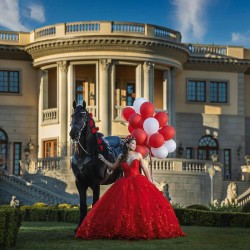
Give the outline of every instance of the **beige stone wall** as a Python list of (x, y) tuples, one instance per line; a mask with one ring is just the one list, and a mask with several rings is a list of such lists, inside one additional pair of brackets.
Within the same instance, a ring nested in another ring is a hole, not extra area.
[(14, 105), (21, 106), (28, 106), (32, 107), (37, 106), (38, 94), (38, 71), (32, 68), (32, 66), (31, 62), (27, 61), (2, 60), (0, 60), (0, 67), (1, 69), (12, 70), (20, 70), (20, 94), (1, 94), (0, 92), (0, 105), (5, 105), (10, 106)]
[[(238, 97), (237, 99), (238, 91), (238, 73), (214, 72), (204, 71), (200, 71), (184, 70), (181, 74), (177, 75), (176, 82), (176, 112), (185, 113), (195, 113), (214, 114), (221, 115), (219, 114), (232, 115), (236, 115), (238, 112)], [(191, 104), (192, 103), (186, 104), (186, 87), (187, 79), (213, 80), (229, 81), (229, 89), (228, 87), (229, 95), (229, 104), (197, 104), (199, 103)]]
[(245, 90), (244, 92), (245, 96), (244, 98), (245, 110), (245, 115), (248, 117), (250, 117), (250, 75), (245, 75), (245, 82), (244, 86)]

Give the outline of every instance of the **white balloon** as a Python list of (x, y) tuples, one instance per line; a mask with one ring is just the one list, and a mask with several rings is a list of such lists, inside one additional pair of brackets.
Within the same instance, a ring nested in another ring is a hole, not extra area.
[(147, 133), (148, 137), (153, 134), (158, 132), (159, 128), (159, 124), (158, 120), (152, 117), (151, 117), (149, 118), (148, 118), (144, 121), (143, 126), (145, 132)]
[(175, 151), (176, 149), (176, 142), (172, 139), (169, 140), (164, 142), (165, 147), (167, 148), (169, 153), (171, 153)]
[(133, 101), (133, 106), (136, 112), (136, 113), (140, 114), (140, 109), (141, 105), (145, 102), (147, 102), (147, 100), (145, 98), (141, 97), (140, 98), (136, 98), (134, 102)]
[(167, 157), (168, 155), (168, 150), (164, 145), (164, 143), (161, 147), (157, 148), (155, 148), (151, 147), (151, 151), (154, 156), (155, 157), (161, 159), (163, 159)]

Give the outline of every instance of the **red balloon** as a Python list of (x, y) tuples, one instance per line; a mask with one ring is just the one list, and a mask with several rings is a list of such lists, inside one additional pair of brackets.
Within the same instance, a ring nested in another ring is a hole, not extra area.
[(154, 115), (154, 118), (158, 120), (159, 124), (159, 126), (160, 128), (167, 124), (168, 120), (168, 114), (166, 112), (162, 111), (158, 112)]
[(141, 105), (140, 109), (140, 113), (144, 120), (148, 118), (153, 116), (155, 111), (154, 105), (150, 102), (145, 102)]
[(136, 143), (139, 145), (143, 145), (145, 144), (147, 140), (147, 136), (146, 132), (142, 129), (141, 128), (137, 128), (133, 130), (131, 134), (136, 138)]
[(132, 114), (131, 114), (128, 121), (131, 126), (135, 129), (138, 128), (142, 128), (143, 126), (143, 120), (141, 116), (142, 115), (136, 114), (138, 113), (134, 113)]
[(135, 110), (133, 108), (129, 107), (125, 107), (122, 111), (122, 117), (127, 121), (128, 121), (130, 116), (134, 113), (135, 113)]
[(168, 125), (165, 126), (163, 126), (160, 130), (159, 128), (158, 132), (163, 135), (165, 141), (172, 139), (175, 135), (175, 130), (172, 126)]
[(158, 148), (162, 146), (164, 143), (164, 139), (163, 135), (162, 135), (159, 133), (155, 133), (151, 135), (149, 139), (149, 145), (154, 148)]
[(134, 129), (131, 125), (128, 125), (128, 130), (130, 133), (131, 134)]
[(147, 148), (146, 147), (141, 145), (137, 145), (135, 151), (141, 153), (144, 159), (146, 157), (149, 152)]

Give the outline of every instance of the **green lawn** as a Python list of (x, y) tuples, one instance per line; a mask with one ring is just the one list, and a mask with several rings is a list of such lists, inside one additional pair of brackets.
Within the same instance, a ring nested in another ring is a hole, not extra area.
[(55, 222), (23, 222), (18, 235), (17, 243), (15, 249), (35, 250), (42, 249), (58, 249), (62, 250), (85, 249), (87, 250), (96, 249), (100, 250), (105, 249), (151, 249), (164, 249), (168, 250), (175, 249), (192, 250), (217, 249), (221, 250), (226, 249), (250, 249), (250, 228), (245, 229), (243, 228), (222, 228), (186, 226), (181, 228), (189, 235), (186, 237), (182, 237), (174, 239), (129, 241), (127, 240), (98, 240), (88, 241), (74, 238), (73, 234), (73, 230), (76, 224)]

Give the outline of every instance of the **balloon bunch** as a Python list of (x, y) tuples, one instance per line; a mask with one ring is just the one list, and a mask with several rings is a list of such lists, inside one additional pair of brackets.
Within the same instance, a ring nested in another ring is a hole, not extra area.
[(136, 138), (137, 144), (136, 151), (141, 153), (145, 157), (149, 153), (154, 157), (162, 159), (167, 157), (169, 153), (175, 152), (176, 146), (176, 142), (172, 139), (175, 135), (175, 129), (168, 124), (168, 114), (162, 111), (155, 113), (155, 108), (153, 104), (149, 102), (144, 98), (136, 98), (133, 104), (133, 107), (125, 107), (122, 111), (122, 117), (129, 123), (128, 127), (129, 133)]

